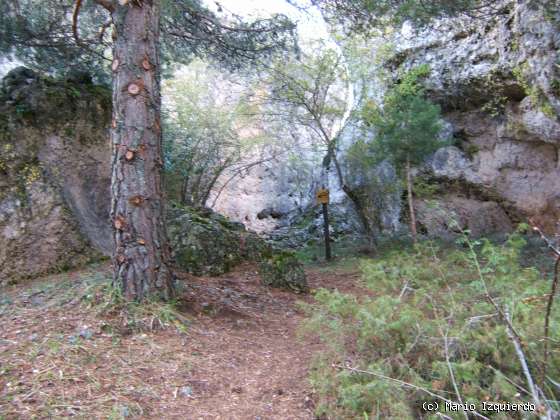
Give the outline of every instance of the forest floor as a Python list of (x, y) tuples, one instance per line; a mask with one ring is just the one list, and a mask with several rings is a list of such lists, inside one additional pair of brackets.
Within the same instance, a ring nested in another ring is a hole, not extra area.
[[(182, 273), (180, 280), (184, 286), (179, 305), (180, 319), (162, 310), (145, 314), (143, 330), (131, 328), (122, 313), (106, 311), (97, 295), (110, 276), (108, 263), (78, 271), (51, 276), (40, 280), (10, 287), (0, 292), (0, 419), (53, 418), (75, 417), (85, 418), (238, 419), (314, 419), (314, 395), (308, 380), (310, 365), (314, 354), (321, 351), (321, 344), (301, 337), (297, 330), (304, 316), (297, 301), (313, 302), (313, 295), (300, 295), (261, 286), (255, 265), (242, 265), (233, 272), (217, 277), (194, 277)], [(354, 265), (336, 264), (325, 268), (311, 267), (307, 271), (310, 287), (354, 291), (359, 273)]]

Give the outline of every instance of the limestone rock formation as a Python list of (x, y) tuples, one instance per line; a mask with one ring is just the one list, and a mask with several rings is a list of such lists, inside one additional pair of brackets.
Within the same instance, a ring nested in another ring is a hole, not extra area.
[(422, 227), (431, 234), (440, 237), (446, 237), (453, 233), (458, 233), (462, 231), (467, 231), (474, 237), (497, 235), (512, 231), (512, 224), (508, 216), (499, 204), (493, 201), (484, 201), (466, 198), (460, 195), (448, 194), (433, 201), (429, 200), (421, 200), (417, 202), (417, 214), (422, 223)]
[[(431, 67), (431, 75), (427, 83), (431, 98), (441, 104), (445, 119), (451, 124), (456, 144), (438, 151), (425, 168), (439, 181), (445, 183), (452, 181), (464, 187), (462, 191), (455, 191), (453, 196), (444, 194), (439, 197), (440, 207), (463, 214), (463, 219), (472, 221), (478, 226), (471, 230), (484, 234), (503, 229), (508, 230), (513, 223), (532, 218), (551, 232), (556, 231), (560, 210), (560, 170), (559, 166), (560, 126), (559, 114), (560, 110), (560, 17), (557, 12), (544, 9), (523, 1), (506, 1), (498, 15), (488, 21), (461, 19), (441, 21), (435, 29), (415, 34), (402, 32), (396, 43), (399, 47), (396, 55), (387, 65), (394, 70), (399, 67), (405, 69), (425, 63)], [(419, 221), (429, 231), (438, 232), (430, 212), (421, 211)], [(489, 222), (484, 226), (475, 221), (481, 218)], [(484, 193), (471, 195), (473, 188)], [(495, 217), (502, 219), (496, 224)]]
[[(61, 82), (42, 77), (28, 69), (21, 67), (11, 71), (3, 80), (0, 105), (0, 283), (72, 268), (91, 260), (111, 253), (111, 241), (109, 217), (110, 172), (110, 150), (107, 133), (111, 111), (110, 92), (102, 87), (91, 85), (85, 76), (75, 77)], [(210, 210), (197, 210), (170, 206), (167, 214), (171, 243), (178, 266), (197, 275), (215, 275), (224, 273), (243, 261), (261, 261), (263, 255), (277, 255), (270, 246), (255, 234), (246, 230), (243, 224), (234, 222)], [(292, 268), (284, 273), (284, 267), (267, 271), (263, 282), (273, 284), (284, 278), (284, 284), (291, 284), (293, 270), (302, 270), (301, 264), (292, 260)], [(305, 277), (297, 276), (297, 285), (305, 284)], [(270, 275), (275, 276), (271, 283), (265, 279)]]
[(110, 120), (110, 92), (106, 89), (88, 84), (64, 83), (40, 77), (29, 69), (20, 67), (13, 70), (3, 79), (0, 102), (0, 284), (12, 279), (31, 277), (76, 266), (100, 255), (96, 250), (108, 252), (109, 248), (108, 200), (109, 194), (109, 153), (105, 128)]
[(168, 210), (168, 232), (173, 251), (173, 255), (177, 265), (182, 269), (196, 275), (218, 275), (227, 272), (233, 267), (245, 260), (258, 258), (261, 249), (267, 248), (267, 244), (255, 234), (248, 232), (242, 224), (232, 222), (220, 215), (209, 210), (195, 210), (195, 208), (172, 205)]

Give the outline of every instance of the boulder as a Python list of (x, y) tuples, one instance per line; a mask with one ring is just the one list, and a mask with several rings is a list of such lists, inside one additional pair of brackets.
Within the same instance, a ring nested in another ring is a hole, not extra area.
[(191, 207), (172, 205), (168, 210), (168, 233), (174, 258), (178, 267), (195, 275), (218, 275), (227, 272), (233, 267), (243, 261), (242, 243), (245, 237), (245, 232), (235, 225), (212, 214), (205, 215)]
[(287, 251), (276, 252), (263, 255), (259, 263), (259, 270), (263, 284), (273, 287), (281, 288), (299, 293), (306, 293), (310, 290), (307, 284), (306, 276), (302, 266), (293, 252)]
[(474, 237), (489, 236), (511, 232), (513, 228), (512, 222), (498, 202), (481, 199), (463, 197), (453, 194), (448, 194), (433, 200), (420, 200), (416, 201), (417, 219), (419, 227), (432, 237), (450, 237), (462, 231), (469, 231), (470, 235)]
[[(440, 149), (427, 164), (434, 181), (444, 186), (453, 181), (465, 186), (464, 191), (453, 191), (459, 199), (451, 198), (445, 189), (436, 200), (443, 209), (452, 210), (482, 234), (493, 234), (496, 229), (508, 230), (512, 222), (527, 221), (530, 217), (549, 234), (557, 233), (560, 210), (560, 168), (558, 161), (560, 141), (560, 70), (558, 53), (560, 46), (560, 15), (547, 8), (546, 2), (536, 3), (507, 0), (497, 5), (500, 11), (481, 25), (481, 20), (468, 18), (442, 19), (415, 33), (407, 26), (393, 35), (396, 53), (384, 63), (385, 71), (395, 75), (421, 64), (429, 65), (430, 74), (425, 82), (429, 97), (441, 106), (444, 119), (450, 124), (456, 141), (455, 145)], [(442, 225), (426, 210), (426, 229), (438, 231)], [(473, 186), (493, 197), (470, 196), (469, 191)]]
[(263, 285), (283, 288), (299, 292), (307, 291), (306, 277), (302, 265), (292, 253), (275, 250), (255, 233), (246, 230), (242, 224), (232, 222), (226, 218), (208, 209), (200, 209), (174, 204), (168, 210), (168, 232), (175, 262), (179, 268), (195, 275), (217, 275), (225, 273), (243, 261), (258, 262), (259, 271)]
[[(111, 229), (109, 221), (110, 189), (110, 149), (108, 141), (108, 129), (111, 119), (111, 97), (109, 89), (93, 85), (85, 75), (78, 74), (61, 81), (45, 78), (26, 68), (20, 67), (13, 70), (4, 78), (0, 95), (0, 284), (69, 269), (111, 253)], [(168, 216), (169, 234), (174, 256), (179, 267), (196, 275), (220, 275), (243, 261), (260, 261), (263, 255), (274, 253), (271, 247), (257, 235), (246, 230), (243, 224), (231, 221), (209, 209), (196, 209), (169, 205)]]

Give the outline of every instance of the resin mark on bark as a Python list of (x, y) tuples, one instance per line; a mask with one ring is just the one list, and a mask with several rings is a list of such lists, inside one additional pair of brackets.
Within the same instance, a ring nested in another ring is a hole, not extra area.
[(139, 94), (141, 92), (142, 88), (139, 82), (133, 82), (128, 85), (127, 90), (129, 94), (135, 96)]
[(129, 198), (129, 203), (134, 206), (137, 207), (141, 207), (145, 200), (141, 195), (136, 195)]
[(141, 64), (144, 70), (149, 71), (152, 69), (152, 66), (148, 58), (144, 58), (144, 59)]
[(125, 229), (126, 225), (126, 219), (122, 216), (120, 215), (115, 218), (114, 225), (117, 230), (122, 231)]
[(125, 155), (125, 159), (130, 162), (131, 161), (134, 159), (135, 155), (135, 151), (130, 149), (126, 151)]

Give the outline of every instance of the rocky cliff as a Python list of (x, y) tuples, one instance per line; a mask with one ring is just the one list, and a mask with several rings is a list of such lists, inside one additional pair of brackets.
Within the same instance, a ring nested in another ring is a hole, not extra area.
[(41, 77), (26, 68), (16, 68), (3, 79), (0, 103), (0, 284), (4, 279), (30, 277), (58, 269), (62, 270), (78, 265), (102, 252), (107, 253), (110, 245), (108, 218), (109, 192), (109, 165), (106, 129), (110, 120), (110, 93), (107, 89), (92, 85), (83, 77), (60, 82)]
[[(560, 208), (560, 120), (560, 17), (558, 11), (532, 8), (532, 1), (507, 1), (496, 15), (485, 20), (458, 19), (439, 22), (435, 28), (418, 33), (406, 29), (394, 36), (395, 52), (383, 65), (391, 75), (426, 62), (432, 70), (427, 85), (430, 97), (441, 105), (447, 127), (455, 139), (455, 145), (439, 149), (423, 167), (416, 169), (416, 183), (433, 186), (426, 195), (419, 192), (416, 198), (421, 231), (441, 236), (456, 228), (450, 227), (450, 216), (477, 235), (508, 232), (518, 222), (533, 218), (549, 232), (556, 232)], [(62, 83), (41, 77), (27, 69), (19, 68), (9, 73), (2, 83), (0, 102), (0, 280), (35, 276), (50, 271), (72, 267), (96, 255), (110, 254), (110, 238), (108, 218), (110, 163), (107, 130), (110, 119), (110, 92), (89, 82), (86, 77), (77, 75)], [(314, 205), (314, 191), (318, 184), (320, 154), (310, 156), (305, 166), (292, 166), (294, 154), (286, 154), (285, 159), (252, 168), (240, 178), (230, 183), (217, 203), (217, 209), (239, 221), (266, 230), (284, 226), (279, 238), (293, 240), (292, 246), (321, 236), (320, 215)], [(383, 199), (380, 223), (388, 231), (396, 231), (407, 214), (401, 205), (402, 193), (392, 168), (376, 168), (384, 183), (397, 185)], [(356, 217), (342, 192), (333, 187), (333, 233), (345, 234), (357, 229)], [(358, 134), (351, 129), (344, 133), (344, 140), (349, 146)], [(359, 184), (365, 175), (361, 172), (348, 177), (349, 182)], [(172, 236), (190, 246), (178, 227)], [(376, 87), (375, 100), (381, 81), (372, 79), (368, 82)], [(298, 222), (297, 236), (288, 225)], [(295, 150), (296, 158), (304, 152)]]
[[(397, 53), (386, 65), (390, 70), (403, 69), (426, 63), (432, 71), (427, 84), (431, 98), (442, 106), (445, 120), (450, 123), (456, 141), (454, 146), (440, 149), (419, 173), (447, 186), (429, 200), (420, 201), (420, 221), (428, 231), (436, 232), (445, 228), (445, 210), (454, 211), (461, 224), (479, 234), (510, 230), (513, 223), (533, 218), (550, 232), (556, 231), (560, 208), (560, 165), (559, 161), (560, 129), (560, 11), (533, 6), (535, 2), (511, 1), (505, 3), (495, 16), (484, 20), (458, 19), (441, 22), (433, 29), (419, 33), (403, 31), (396, 39)], [(434, 206), (444, 210), (438, 213), (433, 211)]]
[[(429, 64), (431, 75), (426, 82), (430, 98), (441, 105), (447, 131), (454, 137), (454, 145), (439, 150), (423, 168), (417, 168), (417, 182), (435, 185), (432, 195), (417, 194), (420, 231), (438, 236), (452, 230), (449, 226), (451, 217), (475, 235), (488, 235), (510, 231), (516, 223), (532, 218), (549, 232), (555, 231), (560, 211), (560, 164), (558, 150), (560, 139), (560, 20), (559, 11), (536, 6), (538, 2), (517, 0), (504, 2), (493, 15), (478, 19), (466, 18), (452, 19), (436, 22), (435, 27), (417, 32), (406, 26), (389, 38), (371, 41), (371, 55), (387, 54), (387, 44), (394, 45), (393, 54), (381, 64), (385, 73), (395, 75), (421, 64)], [(290, 169), (285, 161), (268, 169), (256, 168), (224, 190), (226, 199), (218, 203), (221, 211), (243, 222), (257, 224), (262, 231), (284, 225), (288, 222), (300, 222), (297, 215), (309, 213), (317, 183), (318, 172), (310, 173), (302, 190), (298, 176), (306, 172), (306, 168)], [(404, 228), (407, 216), (398, 179), (388, 171), (383, 171), (382, 181), (395, 187), (391, 193), (385, 194), (380, 206), (379, 225), (387, 232), (394, 232)], [(371, 99), (378, 102), (382, 99), (384, 80), (374, 74), (360, 87), (370, 92)], [(352, 206), (337, 187), (333, 185), (332, 197), (346, 220), (353, 219)], [(342, 152), (340, 158), (344, 162), (344, 152), (361, 134), (351, 122), (342, 134)], [(354, 187), (360, 187), (365, 175), (347, 170), (347, 182)], [(321, 156), (316, 156), (314, 161), (319, 164)], [(309, 228), (320, 221), (315, 218)]]

